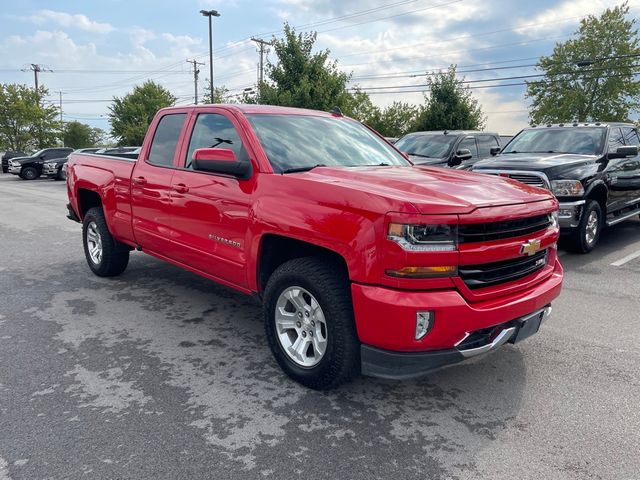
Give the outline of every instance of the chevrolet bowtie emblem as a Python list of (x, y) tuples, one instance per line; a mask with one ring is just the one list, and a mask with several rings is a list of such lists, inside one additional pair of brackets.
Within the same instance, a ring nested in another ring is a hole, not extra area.
[(541, 244), (540, 240), (529, 240), (528, 242), (521, 245), (520, 252), (521, 254), (530, 256), (535, 254), (536, 252), (540, 250), (540, 246)]

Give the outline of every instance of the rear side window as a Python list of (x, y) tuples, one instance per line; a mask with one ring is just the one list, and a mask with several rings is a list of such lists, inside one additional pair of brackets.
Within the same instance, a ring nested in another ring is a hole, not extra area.
[(468, 149), (471, 153), (473, 159), (477, 159), (478, 157), (478, 150), (476, 144), (475, 138), (473, 137), (467, 137), (461, 141), (458, 147), (458, 150), (464, 149)]
[(478, 149), (478, 154), (480, 158), (490, 156), (490, 151), (492, 147), (500, 147), (498, 140), (494, 137), (490, 135), (480, 135), (476, 137)]
[(173, 166), (173, 160), (180, 135), (186, 116), (183, 112), (179, 114), (170, 114), (163, 116), (157, 126), (151, 146), (148, 161), (149, 163), (160, 166)]
[(624, 136), (625, 144), (629, 146), (635, 146), (640, 145), (640, 139), (637, 130), (633, 128), (629, 127), (623, 127), (622, 130)]

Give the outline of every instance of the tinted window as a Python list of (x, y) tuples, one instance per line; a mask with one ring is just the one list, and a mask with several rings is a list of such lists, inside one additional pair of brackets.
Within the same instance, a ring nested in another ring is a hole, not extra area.
[(494, 137), (490, 135), (477, 135), (476, 138), (478, 149), (478, 154), (480, 158), (490, 156), (490, 149), (494, 147), (500, 147), (498, 140)]
[(464, 149), (468, 149), (471, 153), (472, 157), (472, 159), (477, 159), (478, 157), (478, 150), (476, 144), (475, 138), (473, 137), (466, 137), (466, 138), (462, 140), (458, 146), (458, 150)]
[(192, 163), (193, 153), (196, 149), (203, 148), (221, 148), (234, 150), (236, 157), (239, 161), (249, 161), (248, 156), (243, 148), (241, 140), (235, 128), (229, 119), (223, 115), (219, 114), (200, 114), (197, 118), (196, 123), (193, 130), (185, 163), (185, 168), (192, 168)]
[(524, 130), (514, 137), (504, 150), (502, 154), (517, 153), (569, 153), (593, 155), (603, 151), (606, 132), (606, 127), (582, 127), (576, 128), (564, 127), (546, 128)]
[(624, 137), (625, 144), (629, 146), (635, 146), (640, 145), (640, 138), (636, 129), (629, 127), (623, 127), (622, 129)]
[(252, 124), (271, 164), (277, 173), (288, 169), (309, 168), (318, 165), (351, 167), (360, 166), (376, 166), (380, 164), (410, 166), (407, 160), (384, 140), (359, 123), (343, 117), (302, 115), (247, 115)]
[(170, 114), (162, 117), (156, 129), (149, 154), (148, 162), (156, 165), (165, 166), (172, 166), (174, 156), (186, 114)]
[(402, 151), (408, 154), (424, 158), (444, 158), (448, 156), (453, 145), (458, 137), (454, 135), (437, 134), (433, 135), (416, 134), (414, 135), (410, 134), (405, 136), (396, 142), (395, 146)]
[(615, 152), (618, 147), (624, 146), (624, 140), (620, 128), (611, 128), (610, 131), (608, 143), (608, 152)]

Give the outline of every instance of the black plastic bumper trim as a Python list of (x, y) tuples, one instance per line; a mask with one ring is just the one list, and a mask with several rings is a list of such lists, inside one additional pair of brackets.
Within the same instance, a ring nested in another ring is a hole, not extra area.
[(71, 220), (76, 222), (81, 223), (80, 219), (75, 212), (72, 207), (70, 203), (68, 203), (67, 205), (68, 215), (67, 213), (67, 218)]
[(380, 349), (367, 345), (361, 345), (361, 369), (363, 375), (394, 380), (405, 380), (420, 377), (448, 365), (458, 363), (466, 358), (456, 349), (449, 349), (424, 352), (397, 352)]

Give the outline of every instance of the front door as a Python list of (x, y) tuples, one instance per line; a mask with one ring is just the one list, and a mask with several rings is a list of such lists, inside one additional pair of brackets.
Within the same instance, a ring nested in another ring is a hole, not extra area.
[[(612, 158), (607, 160), (604, 171), (609, 190), (609, 195), (607, 207), (608, 213), (614, 212), (622, 208), (627, 204), (629, 195), (629, 186), (625, 177), (628, 176), (629, 158)], [(608, 153), (614, 153), (620, 147), (625, 146), (624, 139), (620, 127), (611, 127), (609, 132), (608, 143)]]
[(246, 271), (248, 247), (246, 240), (248, 233), (250, 212), (257, 178), (255, 161), (251, 179), (239, 180), (231, 176), (192, 170), (192, 153), (199, 148), (224, 148), (233, 150), (239, 161), (250, 162), (250, 154), (238, 124), (230, 112), (212, 107), (210, 111), (201, 111), (192, 121), (193, 127), (191, 137), (180, 167), (175, 171), (172, 181), (172, 215), (178, 261), (216, 278), (220, 282), (244, 288), (248, 285)]
[(174, 172), (174, 158), (187, 113), (171, 113), (161, 117), (157, 124), (153, 140), (149, 149), (141, 153), (134, 168), (131, 180), (133, 228), (136, 243), (149, 252), (172, 258), (171, 198), (171, 183)]

